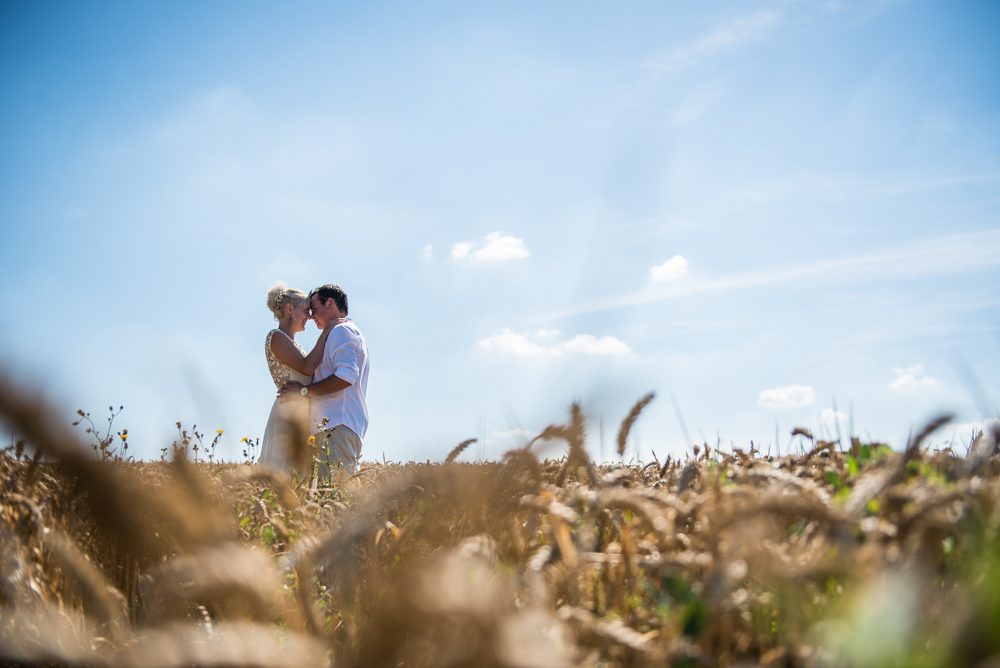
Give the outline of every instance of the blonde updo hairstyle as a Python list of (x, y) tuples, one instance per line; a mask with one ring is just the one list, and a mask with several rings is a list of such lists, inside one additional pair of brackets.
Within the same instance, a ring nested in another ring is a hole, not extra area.
[(267, 297), (267, 305), (276, 320), (280, 321), (284, 315), (286, 306), (291, 304), (293, 308), (297, 307), (300, 303), (308, 299), (307, 295), (300, 290), (293, 288), (289, 288), (283, 283), (278, 283), (268, 290)]

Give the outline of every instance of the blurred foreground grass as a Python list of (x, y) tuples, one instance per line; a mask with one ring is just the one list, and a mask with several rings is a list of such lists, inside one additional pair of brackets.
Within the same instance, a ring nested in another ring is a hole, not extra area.
[(574, 407), (566, 424), (549, 427), (543, 436), (568, 444), (564, 458), (540, 461), (529, 448), (512, 452), (495, 464), (370, 464), (313, 489), (245, 464), (101, 461), (38, 402), (1, 385), (0, 411), (47, 461), (12, 453), (0, 454), (0, 660), (7, 665), (110, 666), (905, 666), (1000, 666), (1000, 458), (980, 442), (968, 458), (922, 448), (922, 442), (943, 420), (932, 422), (901, 454), (876, 444), (818, 442), (809, 454), (772, 459), (755, 452), (721, 452), (702, 445), (684, 460), (633, 466), (598, 466), (586, 457), (583, 415)]

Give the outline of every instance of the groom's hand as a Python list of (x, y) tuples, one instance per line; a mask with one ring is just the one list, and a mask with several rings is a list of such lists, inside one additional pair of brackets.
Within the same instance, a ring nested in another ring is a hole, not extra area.
[(301, 389), (305, 386), (296, 381), (289, 381), (278, 390), (278, 397), (284, 400), (291, 398), (301, 398)]

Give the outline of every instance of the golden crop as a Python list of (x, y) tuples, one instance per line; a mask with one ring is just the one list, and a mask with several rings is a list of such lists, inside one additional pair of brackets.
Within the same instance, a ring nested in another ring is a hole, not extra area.
[[(340, 475), (313, 488), (245, 464), (192, 463), (179, 451), (171, 462), (100, 461), (47, 407), (0, 381), (0, 413), (25, 436), (36, 457), (0, 455), (0, 660), (8, 664), (76, 666), (662, 666), (976, 666), (1000, 662), (1000, 460), (979, 448), (970, 459), (922, 447), (936, 420), (900, 454), (873, 444), (816, 442), (808, 454), (771, 459), (755, 451), (722, 452), (703, 445), (685, 460), (631, 466), (597, 465), (585, 455), (585, 418), (575, 405), (566, 424), (548, 427), (540, 438), (566, 442), (566, 456), (554, 461), (536, 457), (534, 445), (508, 453), (501, 462), (473, 465), (453, 462), (465, 441), (441, 464), (365, 464), (355, 476)], [(644, 404), (645, 397), (623, 423), (620, 449)]]

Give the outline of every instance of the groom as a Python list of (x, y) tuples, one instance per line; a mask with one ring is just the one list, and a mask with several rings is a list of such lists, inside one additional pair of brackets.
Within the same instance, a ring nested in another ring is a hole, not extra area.
[(343, 317), (345, 321), (334, 326), (327, 338), (321, 363), (313, 375), (313, 382), (306, 386), (294, 381), (289, 382), (278, 392), (283, 396), (299, 394), (310, 399), (310, 422), (315, 428), (315, 437), (319, 448), (320, 466), (319, 477), (329, 479), (329, 468), (339, 460), (349, 471), (354, 472), (357, 466), (369, 420), (366, 402), (366, 393), (369, 371), (369, 354), (364, 338), (352, 319), (348, 318), (348, 301), (346, 293), (338, 286), (328, 284), (310, 291), (310, 313), (317, 327), (322, 330), (333, 320)]

